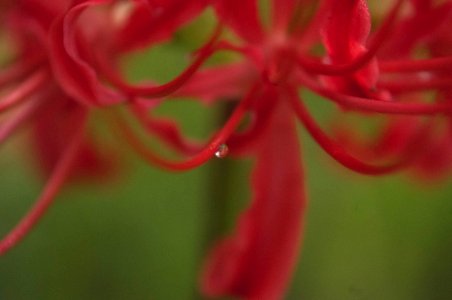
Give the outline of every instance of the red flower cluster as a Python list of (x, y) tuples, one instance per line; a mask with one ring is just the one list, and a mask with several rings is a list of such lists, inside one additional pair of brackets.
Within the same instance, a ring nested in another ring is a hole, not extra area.
[[(165, 169), (180, 171), (195, 168), (214, 156), (247, 155), (256, 159), (252, 180), (253, 198), (249, 208), (240, 216), (235, 233), (219, 242), (208, 257), (202, 278), (202, 291), (209, 296), (231, 295), (248, 299), (279, 299), (283, 296), (300, 249), (301, 231), (306, 204), (305, 188), (296, 125), (297, 119), (320, 146), (333, 158), (348, 169), (367, 175), (380, 175), (411, 167), (430, 178), (446, 175), (452, 168), (452, 125), (449, 115), (452, 111), (452, 1), (414, 0), (394, 0), (390, 7), (370, 12), (366, 0), (270, 0), (269, 17), (265, 20), (256, 0), (214, 0), (54, 1), (49, 5), (37, 0), (1, 1), (4, 33), (13, 44), (11, 59), (0, 75), (0, 85), (5, 92), (0, 104), (0, 112), (7, 114), (0, 128), (0, 141), (5, 140), (27, 121), (32, 127), (36, 153), (49, 179), (36, 204), (20, 223), (0, 243), (0, 254), (4, 253), (21, 239), (39, 219), (64, 183), (78, 176), (103, 176), (112, 170), (112, 153), (104, 154), (88, 135), (86, 123), (91, 111), (119, 105), (126, 106), (147, 132), (180, 153), (183, 160), (174, 162), (163, 157), (145, 145), (125, 118), (115, 112), (113, 119), (127, 141), (145, 160)], [(118, 65), (132, 51), (153, 46), (171, 38), (174, 32), (196, 17), (207, 8), (214, 10), (218, 25), (211, 37), (193, 56), (193, 62), (173, 80), (160, 86), (153, 82), (133, 86), (125, 80)], [(206, 104), (218, 101), (234, 101), (236, 107), (223, 127), (202, 146), (182, 135), (175, 123), (157, 119), (149, 113), (167, 98), (186, 96)], [(305, 88), (336, 104), (341, 115), (354, 111), (363, 115), (384, 114), (389, 116), (380, 133), (373, 141), (362, 142), (353, 131), (341, 122), (336, 129), (337, 136), (329, 136), (312, 117), (300, 96)], [(234, 52), (241, 58), (222, 65), (203, 64), (207, 59), (219, 51)]]

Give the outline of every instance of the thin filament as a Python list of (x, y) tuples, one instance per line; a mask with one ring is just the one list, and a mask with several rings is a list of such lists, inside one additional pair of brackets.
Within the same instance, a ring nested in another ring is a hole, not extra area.
[(410, 92), (427, 90), (438, 89), (449, 89), (452, 85), (452, 77), (436, 78), (435, 77), (427, 80), (421, 79), (406, 79), (400, 78), (395, 81), (382, 81), (377, 84), (379, 88), (387, 89), (392, 92)]
[(302, 72), (298, 73), (301, 83), (316, 93), (322, 96), (327, 100), (331, 101), (353, 110), (390, 114), (409, 115), (425, 115), (448, 114), (452, 113), (452, 104), (448, 103), (440, 103), (428, 104), (424, 103), (396, 102), (384, 101), (375, 99), (358, 97), (341, 94), (335, 91), (326, 88), (320, 85), (313, 79)]
[(222, 30), (222, 26), (218, 25), (215, 29), (213, 34), (205, 45), (195, 52), (196, 57), (193, 61), (184, 71), (171, 81), (161, 85), (150, 84), (144, 85), (133, 85), (128, 83), (120, 76), (116, 70), (114, 70), (108, 62), (100, 56), (98, 56), (98, 63), (106, 79), (130, 96), (138, 96), (156, 98), (164, 97), (169, 95), (177, 90), (189, 80), (190, 80), (197, 71), (207, 59), (219, 49), (213, 45), (215, 45)]
[(388, 72), (399, 73), (412, 72), (431, 71), (435, 71), (452, 70), (452, 56), (444, 57), (417, 60), (393, 60), (395, 61), (388, 60), (384, 60), (379, 62), (379, 66), (381, 71)]
[(163, 158), (148, 147), (139, 139), (130, 127), (124, 120), (117, 116), (116, 120), (120, 130), (123, 135), (128, 142), (139, 155), (148, 162), (166, 170), (177, 171), (186, 171), (197, 167), (205, 163), (213, 157), (221, 145), (226, 143), (228, 139), (236, 129), (240, 123), (248, 109), (249, 105), (257, 91), (255, 86), (242, 101), (237, 106), (225, 124), (203, 148), (196, 155), (181, 161), (173, 161)]
[(29, 211), (21, 220), (0, 242), (0, 255), (4, 254), (18, 243), (33, 229), (35, 225), (42, 217), (53, 202), (57, 194), (63, 185), (70, 171), (82, 140), (86, 118), (86, 112), (83, 112), (82, 119), (75, 133), (54, 169), (41, 194), (34, 205)]
[(4, 97), (0, 101), (0, 113), (1, 113), (16, 106), (21, 103), (25, 100), (34, 92), (41, 87), (45, 83), (48, 78), (48, 74), (47, 71), (42, 70), (36, 72), (32, 75), (25, 81), (15, 88)]
[(0, 125), (0, 146), (4, 142), (22, 125), (39, 109), (42, 103), (42, 99), (38, 98), (28, 102), (18, 108), (10, 115)]
[(394, 163), (380, 166), (367, 163), (360, 160), (350, 154), (339, 144), (328, 136), (320, 127), (310, 115), (303, 103), (299, 101), (298, 97), (293, 93), (288, 97), (291, 105), (300, 121), (314, 140), (318, 143), (321, 148), (334, 159), (342, 165), (349, 169), (362, 174), (369, 175), (384, 175), (398, 170), (406, 165), (407, 160), (399, 160)]
[(176, 91), (190, 79), (202, 65), (214, 52), (212, 49), (202, 51), (188, 67), (178, 76), (169, 82), (161, 85), (150, 84), (136, 85), (132, 85), (126, 82), (104, 59), (98, 57), (98, 65), (106, 79), (114, 85), (130, 96), (139, 96), (155, 98), (164, 97)]
[(19, 57), (15, 59), (17, 62), (11, 64), (11, 65), (4, 68), (0, 71), (0, 89), (15, 82), (19, 80), (23, 77), (30, 73), (38, 67), (39, 57)]

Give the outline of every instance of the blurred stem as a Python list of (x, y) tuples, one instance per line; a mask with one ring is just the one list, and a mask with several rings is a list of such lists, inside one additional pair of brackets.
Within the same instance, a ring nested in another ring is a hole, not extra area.
[[(227, 228), (229, 211), (229, 206), (228, 204), (231, 197), (231, 181), (234, 175), (234, 162), (227, 157), (222, 159), (217, 159), (212, 162), (207, 172), (208, 194), (206, 205), (207, 214), (206, 216), (205, 239), (203, 244), (203, 248), (206, 249), (216, 240), (220, 238), (225, 232)], [(223, 103), (217, 112), (217, 126), (222, 126), (234, 109), (234, 102), (227, 102)]]
[[(231, 197), (231, 180), (234, 175), (234, 162), (227, 157), (222, 159), (215, 159), (209, 162), (206, 174), (207, 190), (204, 207), (205, 215), (201, 243), (201, 255), (198, 266), (201, 271), (204, 259), (213, 243), (222, 237), (225, 233), (228, 223), (229, 207), (228, 202)], [(234, 107), (234, 102), (230, 101), (226, 101), (220, 105), (216, 112), (214, 122), (216, 127), (221, 127), (230, 115)], [(197, 287), (194, 299), (205, 299), (205, 297), (201, 296)]]

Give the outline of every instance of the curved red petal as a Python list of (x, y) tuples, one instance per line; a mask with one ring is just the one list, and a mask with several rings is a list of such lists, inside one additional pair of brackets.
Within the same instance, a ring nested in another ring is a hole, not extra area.
[(345, 0), (343, 1), (331, 1), (330, 14), (323, 28), (323, 38), (328, 52), (333, 61), (338, 62), (346, 62), (352, 58), (362, 50), (361, 48), (365, 43), (370, 31), (370, 15), (365, 0)]
[[(371, 22), (370, 15), (366, 2), (363, 0), (344, 0), (342, 1), (331, 1), (330, 8), (330, 14), (325, 23), (323, 30), (323, 39), (329, 58), (333, 64), (343, 64), (351, 61), (358, 56), (366, 52), (366, 41), (369, 35)], [(326, 77), (325, 82), (334, 88), (345, 93), (358, 96), (370, 96), (379, 74), (377, 65), (374, 59), (357, 71), (347, 76), (339, 77)]]
[(264, 34), (259, 18), (256, 0), (218, 0), (215, 4), (215, 8), (220, 21), (229, 26), (233, 29), (235, 33), (246, 41), (252, 43), (259, 43), (263, 40)]
[(275, 109), (269, 123), (266, 131), (261, 140), (256, 146), (257, 161), (252, 178), (254, 197), (251, 207), (242, 214), (235, 234), (219, 243), (208, 259), (202, 281), (202, 288), (205, 294), (212, 296), (228, 294), (248, 299), (273, 300), (282, 298), (293, 271), (296, 258), (299, 252), (302, 219), (305, 208), (305, 198), (303, 176), (301, 168), (300, 152), (294, 118), (285, 103), (281, 101)]
[(52, 204), (59, 191), (65, 183), (68, 175), (71, 169), (78, 151), (83, 136), (86, 120), (86, 111), (81, 111), (81, 115), (79, 117), (79, 123), (75, 125), (76, 128), (71, 136), (72, 140), (67, 143), (65, 148), (54, 167), (47, 182), (33, 206), (28, 212), (8, 234), (0, 240), (0, 255), (3, 255), (23, 239), (43, 216)]
[[(70, 99), (61, 94), (51, 94), (52, 99), (43, 105), (39, 112), (33, 120), (32, 127), (32, 137), (33, 149), (43, 175), (48, 176), (54, 169), (67, 146), (67, 137), (71, 136), (80, 122), (80, 115), (84, 108)], [(76, 180), (87, 178), (98, 180), (102, 180), (115, 174), (117, 166), (116, 159), (114, 152), (101, 151), (98, 145), (95, 144), (93, 140), (84, 136), (80, 144), (79, 149), (74, 158), (74, 163), (68, 175), (68, 180)]]
[(102, 83), (96, 71), (89, 61), (85, 59), (80, 47), (86, 49), (90, 48), (77, 30), (76, 21), (82, 12), (89, 7), (103, 4), (106, 1), (87, 1), (70, 9), (66, 14), (59, 17), (53, 24), (49, 32), (50, 50), (53, 70), (56, 74), (55, 78), (58, 80), (62, 88), (70, 95), (82, 103), (89, 105), (100, 105), (117, 103), (124, 99), (122, 95)]

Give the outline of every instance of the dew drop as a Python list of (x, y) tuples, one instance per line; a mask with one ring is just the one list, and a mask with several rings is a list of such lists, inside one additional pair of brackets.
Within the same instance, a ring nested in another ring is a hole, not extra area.
[(218, 158), (223, 158), (227, 156), (229, 152), (229, 149), (227, 145), (225, 144), (221, 144), (218, 148), (216, 152), (215, 151), (215, 156)]

